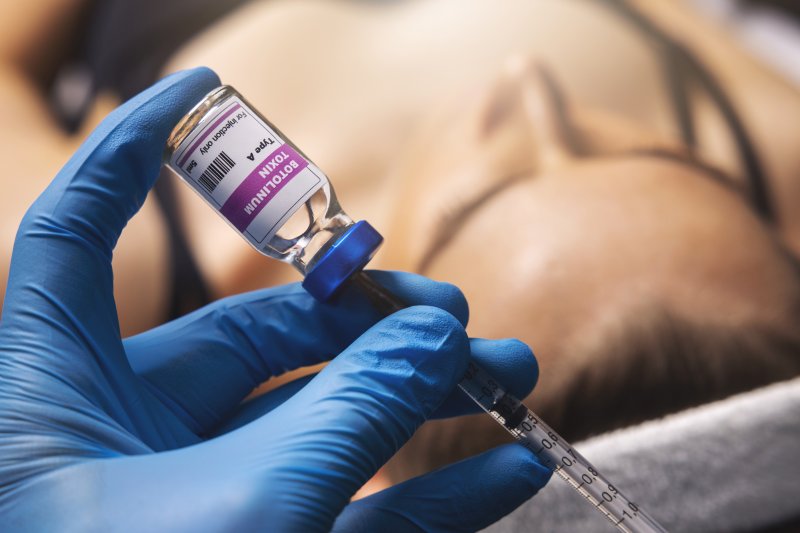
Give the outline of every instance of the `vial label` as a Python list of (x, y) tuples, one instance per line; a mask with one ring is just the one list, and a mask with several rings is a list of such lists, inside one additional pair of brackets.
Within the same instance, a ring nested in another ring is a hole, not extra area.
[(290, 217), (325, 183), (326, 179), (320, 169), (301, 155), (237, 97), (231, 97), (226, 103), (192, 132), (174, 152), (169, 165), (177, 171), (239, 231), (255, 246), (271, 238)]

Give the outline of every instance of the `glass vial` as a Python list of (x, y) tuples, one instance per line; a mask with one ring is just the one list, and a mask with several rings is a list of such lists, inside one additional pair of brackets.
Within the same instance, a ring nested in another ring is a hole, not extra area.
[(272, 124), (262, 116), (231, 86), (221, 86), (208, 94), (175, 126), (168, 140), (163, 163), (175, 172), (260, 253), (290, 264), (306, 276), (326, 253), (355, 223), (341, 208), (327, 176)]

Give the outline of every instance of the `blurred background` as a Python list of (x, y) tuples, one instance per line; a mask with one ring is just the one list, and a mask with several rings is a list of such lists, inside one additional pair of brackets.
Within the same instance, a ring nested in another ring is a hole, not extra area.
[[(16, 226), (28, 206), (97, 123), (117, 105), (172, 71), (208, 65), (281, 129), (328, 174), (348, 215), (370, 221), (387, 239), (373, 267), (414, 271), (461, 286), (471, 304), (471, 336), (520, 338), (532, 346), (540, 363), (539, 385), (529, 400), (533, 408), (570, 440), (587, 438), (760, 390), (777, 383), (792, 383), (771, 410), (777, 422), (796, 418), (797, 385), (800, 358), (800, 3), (789, 0), (268, 0), (105, 0), (4, 1), (0, 23), (0, 158), (4, 163), (0, 247), (4, 288)], [(294, 272), (257, 254), (178, 180), (164, 171), (139, 215), (129, 224), (114, 255), (115, 287), (122, 331), (126, 336), (155, 326), (223, 296), (298, 279)], [(769, 497), (774, 504), (756, 512), (741, 503), (742, 493), (731, 488), (716, 506), (702, 507), (689, 522), (669, 522), (681, 530), (756, 531), (789, 531), (798, 526), (800, 485), (767, 460), (745, 499), (753, 505)], [(476, 417), (427, 424), (367, 491), (402, 480), (507, 440), (491, 422)], [(785, 431), (780, 452), (797, 453), (797, 424)], [(725, 413), (688, 424), (724, 427)], [(696, 466), (688, 459), (662, 468), (689, 472)], [(298, 377), (294, 373), (264, 385), (264, 390)], [(691, 505), (675, 496), (673, 510)], [(719, 458), (719, 473), (731, 466)]]

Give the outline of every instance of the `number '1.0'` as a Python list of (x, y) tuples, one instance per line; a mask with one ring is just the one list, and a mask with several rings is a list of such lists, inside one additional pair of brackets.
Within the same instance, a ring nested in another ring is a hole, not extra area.
[(459, 384), (460, 388), (502, 425), (526, 448), (536, 455), (544, 465), (550, 468), (576, 490), (621, 531), (636, 533), (654, 532), (665, 533), (664, 529), (633, 502), (627, 498), (595, 469), (588, 461), (522, 403), (507, 392), (476, 364), (471, 362), (467, 372)]
[[(458, 387), (515, 437), (520, 444), (535, 454), (540, 461), (568, 483), (621, 531), (633, 533), (666, 533), (665, 529), (625, 496), (596, 470), (590, 463), (530, 410), (509, 393), (484, 370), (471, 361)], [(362, 271), (353, 275), (349, 280), (363, 291), (377, 309), (388, 315), (407, 306), (396, 296), (376, 282), (367, 274)]]

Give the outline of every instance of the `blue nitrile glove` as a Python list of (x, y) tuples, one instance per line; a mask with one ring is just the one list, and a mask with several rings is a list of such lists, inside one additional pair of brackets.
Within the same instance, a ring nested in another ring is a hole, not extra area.
[[(318, 304), (296, 284), (225, 299), (164, 326), (122, 341), (112, 293), (111, 251), (128, 219), (139, 209), (159, 170), (162, 149), (170, 129), (219, 79), (207, 69), (199, 69), (170, 76), (116, 110), (97, 129), (25, 215), (16, 240), (0, 332), (0, 531), (319, 531), (341, 526), (350, 530), (471, 530), (493, 522), (534, 494), (550, 474), (523, 449), (512, 444), (350, 505), (349, 499), (435, 410), (449, 415), (468, 410), (454, 389), (470, 354), (523, 397), (534, 384), (537, 366), (528, 349), (516, 341), (468, 341), (463, 328), (468, 310), (462, 295), (453, 287), (408, 274), (375, 273), (377, 279), (415, 306), (382, 320), (358, 294), (346, 292), (336, 306)], [(243, 405), (242, 399), (262, 380), (339, 354), (322, 372)]]

